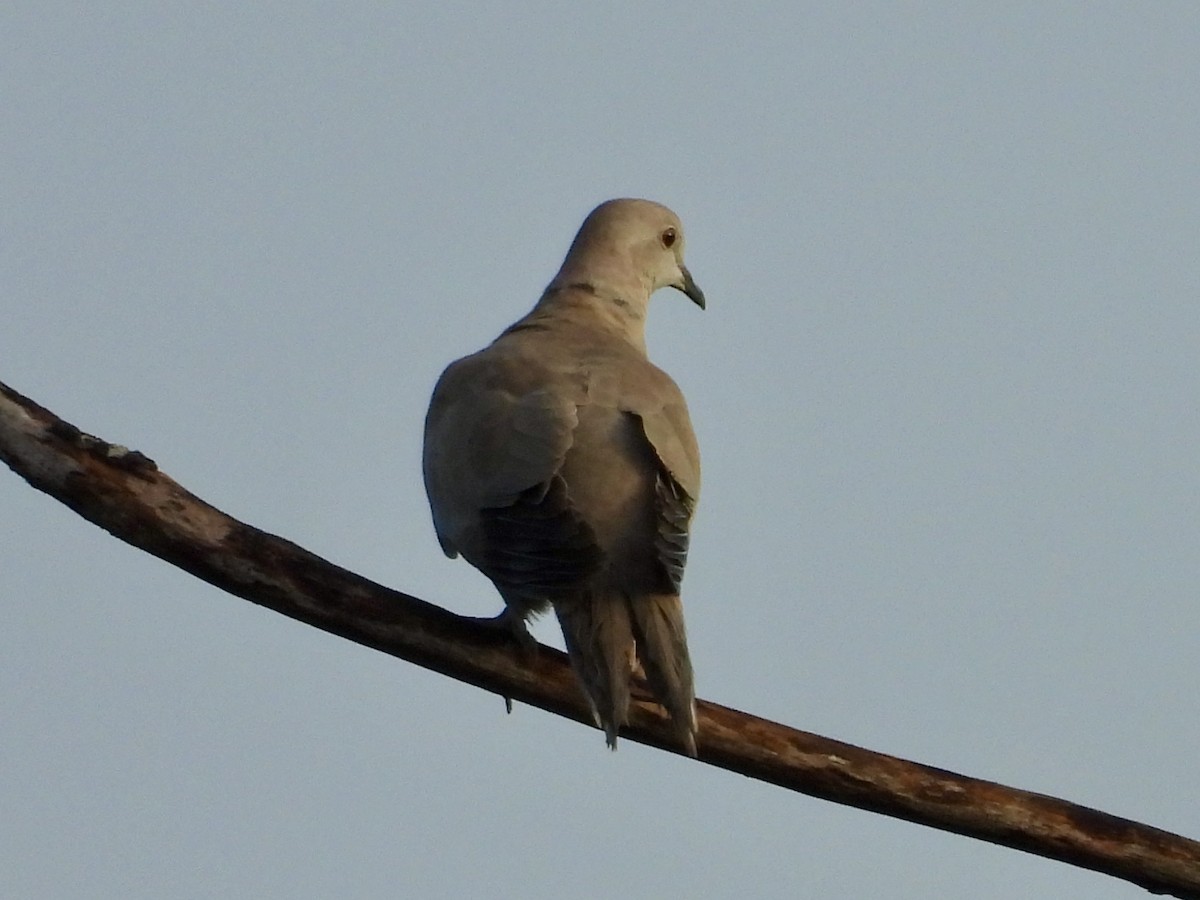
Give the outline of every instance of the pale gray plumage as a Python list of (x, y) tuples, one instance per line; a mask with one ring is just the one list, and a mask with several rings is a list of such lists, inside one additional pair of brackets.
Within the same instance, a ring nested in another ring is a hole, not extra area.
[(424, 476), (437, 535), (448, 557), (461, 554), (494, 582), (507, 606), (500, 619), (526, 640), (525, 618), (554, 607), (572, 663), (610, 747), (627, 716), (631, 681), (639, 662), (653, 696), (665, 707), (686, 750), (695, 755), (694, 689), (679, 592), (688, 546), (689, 526), (700, 488), (699, 453), (682, 393), (669, 376), (648, 361), (643, 336), (649, 296), (660, 287), (675, 286), (703, 308), (705, 300), (683, 264), (683, 227), (671, 210), (650, 201), (625, 199), (604, 202), (586, 218), (560, 269), (533, 310), (483, 350), (449, 365), (435, 388), (425, 427)]

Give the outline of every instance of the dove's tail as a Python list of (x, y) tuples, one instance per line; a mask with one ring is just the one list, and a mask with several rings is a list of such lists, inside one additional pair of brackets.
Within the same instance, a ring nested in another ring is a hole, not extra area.
[(665, 707), (688, 754), (696, 756), (695, 736), (696, 724), (692, 667), (687, 647), (681, 601), (676, 594), (650, 594), (631, 599), (617, 592), (558, 601), (555, 606), (570, 659), (589, 699), (598, 724), (606, 733), (608, 745), (615, 750), (618, 730), (627, 720), (632, 673), (640, 661), (653, 696)]
[(696, 720), (693, 675), (687, 644), (681, 598), (674, 594), (648, 594), (634, 599), (630, 604), (639, 657), (652, 693), (670, 714), (676, 732), (690, 756), (696, 756), (695, 734), (697, 729)]
[(628, 602), (618, 593), (595, 593), (559, 601), (554, 604), (570, 660), (591, 705), (596, 724), (605, 731), (608, 746), (615, 750), (618, 730), (626, 721), (630, 697), (630, 685), (635, 656), (635, 647)]

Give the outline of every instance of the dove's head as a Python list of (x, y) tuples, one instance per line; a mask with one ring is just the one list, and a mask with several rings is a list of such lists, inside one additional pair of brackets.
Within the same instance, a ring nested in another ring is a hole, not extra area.
[(684, 235), (680, 220), (670, 209), (652, 201), (637, 199), (615, 199), (603, 203), (590, 213), (581, 227), (553, 284), (557, 286), (587, 285), (602, 296), (610, 296), (639, 306), (643, 315), (649, 296), (660, 287), (673, 287), (683, 292), (703, 309), (705, 305), (704, 295), (693, 280), (684, 263)]

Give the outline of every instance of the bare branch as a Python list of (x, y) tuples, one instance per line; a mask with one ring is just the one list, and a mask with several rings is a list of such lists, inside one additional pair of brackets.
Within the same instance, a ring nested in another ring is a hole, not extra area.
[[(583, 723), (591, 720), (563, 654), (545, 647), (529, 660), (501, 636), (473, 621), (346, 571), (285, 540), (235, 520), (186, 491), (145, 456), (87, 435), (0, 383), (0, 457), (22, 478), (120, 539), (165, 560), (226, 591), (322, 629), (496, 693)], [(1130, 881), (1152, 892), (1200, 900), (1200, 843), (1139, 823), (1063, 801), (895, 758), (794, 729), (705, 701), (699, 702), (699, 760), (792, 790), (1047, 857)], [(644, 695), (636, 698), (624, 737), (677, 753), (665, 714)]]

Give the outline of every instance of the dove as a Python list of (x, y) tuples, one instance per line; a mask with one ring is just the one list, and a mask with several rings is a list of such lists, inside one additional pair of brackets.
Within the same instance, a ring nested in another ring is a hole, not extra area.
[(684, 751), (696, 755), (695, 694), (680, 592), (688, 550), (690, 527), (700, 490), (700, 455), (686, 404), (677, 384), (646, 357), (645, 324), (650, 296), (661, 287), (677, 288), (703, 310), (706, 300), (684, 264), (684, 232), (679, 218), (665, 206), (644, 199), (614, 199), (601, 204), (586, 217), (560, 268), (531, 311), (484, 349), (451, 363), (436, 383), (425, 424), (422, 470), (437, 537), (447, 557), (463, 557), (492, 581), (506, 606), (494, 622), (512, 631), (524, 646), (534, 645), (525, 622), (552, 608), (561, 627), (568, 656), (597, 723), (612, 749), (627, 719), (633, 683), (641, 678), (667, 714)]

